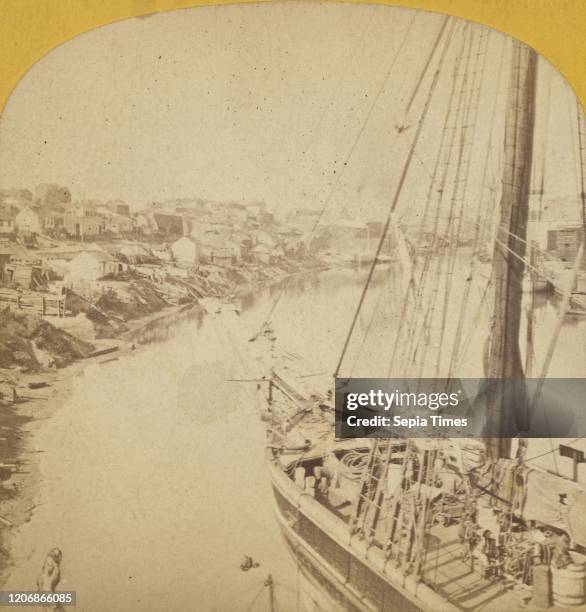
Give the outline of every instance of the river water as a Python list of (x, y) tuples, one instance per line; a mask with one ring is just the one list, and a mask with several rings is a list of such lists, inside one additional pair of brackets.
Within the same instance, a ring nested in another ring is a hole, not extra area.
[[(268, 610), (268, 596), (262, 584), (268, 573), (274, 576), (279, 610), (297, 610), (297, 574), (273, 516), (271, 491), (263, 463), (264, 431), (257, 412), (255, 384), (234, 381), (258, 376), (262, 368), (257, 356), (267, 352), (249, 341), (279, 299), (271, 318), (279, 349), (285, 351), (291, 363), (300, 362), (309, 374), (332, 373), (365, 278), (365, 271), (345, 270), (306, 275), (242, 296), (232, 305), (212, 306), (210, 314), (181, 318), (172, 323), (161, 324), (143, 336), (139, 349), (108, 363), (88, 365), (72, 382), (72, 390), (50, 419), (36, 421), (32, 429), (33, 443), (38, 450), (42, 479), (32, 520), (22, 526), (13, 539), (14, 568), (4, 589), (32, 589), (47, 551), (56, 545), (63, 550), (61, 590), (77, 590), (79, 611), (240, 610)], [(372, 296), (357, 323), (357, 336), (371, 339), (351, 345), (349, 360), (355, 374), (386, 375), (389, 351), (397, 334), (398, 317), (391, 307), (400, 291), (392, 269), (379, 271), (374, 280)], [(568, 319), (562, 332), (550, 374), (554, 376), (584, 376), (586, 320)], [(543, 355), (556, 317), (555, 305), (544, 299), (537, 310), (537, 324), (546, 330), (536, 340), (536, 356)], [(261, 563), (258, 568), (243, 573), (238, 565), (245, 554)], [(467, 363), (480, 362), (481, 348), (469, 342)], [(486, 334), (487, 324), (477, 324), (478, 344)], [(472, 301), (479, 305), (483, 298), (479, 291)], [(372, 319), (368, 314), (375, 309), (380, 315)]]

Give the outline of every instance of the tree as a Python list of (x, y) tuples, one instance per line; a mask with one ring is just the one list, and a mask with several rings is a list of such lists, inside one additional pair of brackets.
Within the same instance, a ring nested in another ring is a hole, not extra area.
[(52, 206), (58, 204), (71, 202), (71, 191), (66, 187), (51, 183), (42, 183), (37, 186), (35, 190), (35, 201), (43, 205)]

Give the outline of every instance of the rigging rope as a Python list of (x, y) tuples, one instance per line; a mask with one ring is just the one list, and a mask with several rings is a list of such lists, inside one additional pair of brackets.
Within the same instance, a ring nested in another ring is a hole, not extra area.
[[(468, 41), (469, 24), (463, 24), (461, 42), (457, 51), (449, 97), (441, 135), (438, 154), (436, 158), (433, 171), (432, 180), (429, 185), (422, 218), (420, 224), (416, 249), (420, 251), (425, 235), (425, 229), (430, 207), (436, 197), (438, 210), (444, 197), (450, 161), (455, 141), (457, 126), (457, 119), (452, 126), (449, 122), (461, 105), (461, 93), (456, 100), (456, 91), (464, 56), (465, 47)], [(410, 287), (408, 286), (399, 319), (399, 331), (390, 360), (387, 377), (391, 376), (398, 353), (401, 335), (404, 329), (406, 330), (408, 343), (411, 337), (411, 330), (416, 323), (416, 314), (420, 308), (424, 293), (426, 273), (432, 260), (432, 252), (436, 246), (437, 232), (439, 221), (439, 215), (436, 215), (431, 233), (432, 237), (432, 243), (426, 251), (422, 269), (418, 279), (414, 305), (409, 318), (406, 317), (409, 300)], [(438, 185), (438, 174), (441, 167), (443, 171)], [(456, 109), (452, 108), (454, 104), (458, 105)], [(406, 327), (404, 321), (408, 321)], [(408, 353), (404, 349), (403, 354)], [(410, 284), (413, 279), (409, 279)]]
[(362, 124), (352, 143), (348, 153), (344, 159), (344, 163), (338, 173), (326, 198), (318, 216), (313, 225), (308, 235), (307, 244), (310, 245), (316, 230), (322, 219), (325, 211), (329, 204), (338, 186), (346, 168), (356, 148), (362, 137), (366, 127), (378, 102), (386, 87), (397, 61), (401, 54), (417, 17), (417, 13), (415, 13), (412, 18), (397, 51), (394, 55), (391, 63), (370, 106)]
[[(467, 48), (462, 73), (459, 80), (459, 94), (454, 116), (453, 125), (447, 125), (452, 131), (452, 137), (447, 147), (447, 156), (438, 203), (438, 208), (447, 193), (445, 187), (454, 148), (456, 131), (460, 134), (458, 151), (458, 161), (455, 171), (447, 230), (451, 236), (450, 259), (440, 258), (435, 259), (437, 271), (432, 278), (433, 282), (425, 314), (421, 317), (419, 312), (423, 298), (427, 295), (427, 274), (431, 262), (441, 244), (441, 237), (439, 231), (439, 214), (436, 215), (432, 232), (433, 240), (431, 247), (427, 251), (419, 282), (417, 300), (407, 330), (407, 341), (404, 345), (402, 363), (416, 365), (419, 350), (431, 342), (431, 322), (436, 306), (441, 279), (445, 277), (450, 281), (454, 269), (450, 262), (455, 255), (454, 244), (454, 213), (456, 202), (460, 202), (459, 209), (463, 207), (465, 182), (469, 168), (469, 157), (472, 146), (471, 140), (467, 138), (468, 132), (474, 125), (474, 120), (470, 120), (470, 113), (473, 108), (473, 100), (479, 92), (476, 84), (478, 73), (478, 64), (483, 53), (483, 36), (476, 42), (475, 29), (469, 25)], [(419, 365), (419, 377), (423, 369), (428, 352), (425, 351)], [(463, 167), (467, 167), (464, 178), (460, 178)], [(448, 265), (447, 276), (443, 271), (445, 261)], [(468, 85), (472, 73), (472, 85)], [(393, 363), (396, 358), (396, 352), (393, 356)], [(422, 224), (427, 220), (424, 216)], [(475, 47), (477, 52), (473, 54)]]
[(586, 142), (586, 138), (584, 122), (584, 113), (577, 99), (576, 100), (577, 121), (578, 131), (577, 129), (578, 144), (580, 188), (580, 193), (582, 220), (584, 231), (583, 241), (586, 241), (586, 156), (585, 152)]
[(266, 588), (264, 582), (260, 589), (254, 598), (247, 607), (246, 606), (245, 612), (250, 612), (262, 593), (263, 593)]
[[(486, 47), (488, 38), (486, 28), (481, 28), (478, 44), (478, 51), (475, 56), (471, 85), (465, 114), (463, 119), (462, 136), (455, 181), (456, 189), (453, 195), (453, 205), (450, 209), (450, 254), (439, 341), (438, 359), (435, 373), (437, 378), (441, 366), (446, 326), (450, 300), (454, 279), (454, 273), (463, 224), (464, 212), (473, 151), (473, 143), (477, 121), (482, 79), (486, 63)], [(479, 71), (479, 63), (482, 54), (484, 61)], [(459, 198), (459, 207), (454, 210)]]
[[(437, 257), (437, 252), (442, 246), (443, 237), (439, 233), (440, 207), (443, 201), (448, 198), (447, 181), (449, 177), (453, 156), (456, 150), (456, 135), (467, 123), (464, 115), (471, 104), (465, 102), (469, 93), (466, 88), (474, 43), (474, 29), (468, 23), (464, 33), (462, 44), (466, 46), (467, 50), (458, 54), (459, 62), (456, 69), (453, 86), (453, 93), (458, 83), (459, 91), (455, 109), (448, 108), (445, 127), (451, 131), (451, 140), (446, 144), (445, 165), (439, 188), (435, 190), (433, 185), (430, 185), (430, 195), (440, 194), (437, 200), (438, 212), (435, 217), (433, 227), (431, 231), (432, 243), (426, 250), (423, 266), (419, 277), (417, 298), (406, 329), (407, 337), (402, 353), (401, 363), (416, 364), (418, 350), (422, 345), (427, 346), (431, 341), (431, 322), (435, 311), (441, 280), (445, 275), (443, 271), (445, 258)], [(424, 297), (428, 295), (427, 289), (430, 265), (435, 263), (435, 273), (432, 277), (432, 284), (424, 315), (419, 315)], [(389, 370), (393, 369), (397, 354), (395, 346)], [(450, 197), (453, 203), (457, 182), (454, 180)], [(419, 378), (424, 367), (427, 351), (420, 363)], [(422, 228), (427, 220), (429, 208), (426, 204), (426, 211), (422, 223)], [(442, 157), (440, 149), (438, 160)], [(449, 123), (453, 115), (452, 125)], [(407, 306), (406, 302), (404, 312)]]
[[(477, 215), (474, 233), (472, 258), (471, 261), (470, 278), (467, 280), (463, 297), (461, 302), (458, 320), (459, 321), (454, 339), (450, 361), (447, 374), (449, 379), (454, 376), (455, 365), (458, 359), (464, 325), (466, 318), (466, 312), (469, 301), (470, 294), (474, 272), (476, 271), (475, 264), (480, 252), (481, 244), (481, 228), (492, 215), (494, 211), (494, 200), (492, 200), (493, 205), (483, 212), (482, 207), (482, 203), (488, 174), (489, 160), (494, 132), (497, 104), (499, 96), (501, 80), (503, 69), (506, 45), (503, 43), (500, 56), (497, 85), (492, 108), (489, 126), (489, 140), (484, 161), (484, 169), (481, 180), (479, 210)], [(485, 56), (482, 74), (484, 74), (487, 55), (485, 46)]]
[[(437, 85), (438, 79), (442, 68), (446, 53), (450, 45), (453, 33), (453, 21), (451, 27), (447, 35), (437, 68), (433, 75), (431, 84), (423, 110), (419, 118), (414, 138), (393, 198), (371, 267), (358, 304), (334, 374), (334, 379), (338, 375), (357, 321), (381, 251), (388, 232), (391, 219), (399, 200), (402, 190), (413, 156), (414, 151), (419, 139), (425, 119), (427, 115), (432, 97)], [(435, 54), (451, 17), (446, 15), (430, 54)], [(420, 76), (421, 81), (425, 76), (425, 69)]]

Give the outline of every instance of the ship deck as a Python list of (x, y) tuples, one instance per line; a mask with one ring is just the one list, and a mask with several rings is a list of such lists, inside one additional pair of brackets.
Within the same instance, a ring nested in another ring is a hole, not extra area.
[[(366, 451), (370, 444), (364, 440), (332, 440), (332, 415), (315, 409), (316, 402), (307, 402), (292, 420), (286, 436), (293, 445), (285, 452), (277, 452), (272, 456), (280, 472), (285, 475), (292, 488), (291, 508), (297, 506), (293, 499), (301, 495), (306, 499), (312, 497), (311, 503), (298, 506), (315, 528), (323, 530), (330, 539), (345, 547), (358, 562), (368, 566), (380, 576), (381, 567), (375, 568), (370, 561), (373, 547), (378, 549), (377, 555), (384, 558), (383, 547), (388, 529), (387, 519), (382, 511), (369, 546), (358, 534), (351, 536), (349, 524), (360, 487), (358, 473), (339, 472), (336, 484), (323, 491), (317, 487), (307, 496), (308, 491), (295, 484), (295, 467), (304, 466), (306, 475), (313, 474), (316, 467), (324, 464), (325, 458), (333, 455), (339, 458), (348, 453), (358, 450)], [(504, 611), (526, 609), (531, 610), (531, 588), (509, 579), (489, 579), (484, 577), (480, 561), (474, 557), (472, 561), (463, 558), (464, 546), (459, 537), (459, 523), (446, 526), (436, 523), (426, 534), (425, 554), (421, 562), (421, 580), (437, 596), (437, 606), (420, 603), (421, 610), (442, 610), (442, 600), (452, 608), (464, 611)], [(404, 569), (396, 566), (392, 559), (384, 562), (383, 572), (389, 585), (394, 587), (401, 583)], [(288, 414), (287, 408), (275, 401), (272, 408)], [(309, 530), (305, 537), (310, 546), (318, 545), (311, 541), (314, 531)], [(352, 560), (349, 566), (345, 580), (352, 580)], [(283, 436), (278, 436), (272, 448), (278, 449)], [(303, 448), (302, 441), (312, 440), (311, 448)], [(586, 605), (578, 605), (571, 608), (584, 612)], [(368, 610), (390, 609), (384, 603), (384, 608), (368, 606)], [(331, 530), (329, 520), (324, 516), (324, 510), (331, 514)], [(547, 609), (553, 611), (568, 608), (552, 606)], [(316, 508), (315, 514), (309, 509), (317, 505), (322, 508)]]
[(513, 590), (511, 582), (499, 581), (491, 581), (482, 577), (478, 570), (478, 564), (463, 560), (461, 556), (462, 546), (458, 538), (457, 526), (445, 527), (437, 525), (430, 530), (428, 537), (428, 545), (423, 568), (423, 580), (439, 594), (454, 605), (464, 610), (514, 610), (519, 608), (522, 604), (520, 592)]
[[(515, 610), (522, 606), (521, 590), (513, 589), (512, 582), (488, 580), (482, 577), (478, 562), (471, 563), (462, 559), (463, 546), (458, 537), (458, 525), (447, 526), (435, 525), (427, 535), (426, 552), (423, 562), (422, 577), (424, 582), (451, 604), (463, 610)], [(352, 504), (352, 494), (343, 495), (349, 493), (348, 488), (332, 489), (327, 496), (317, 495), (315, 499), (347, 524), (351, 518)], [(374, 538), (374, 543), (379, 546), (383, 538), (384, 521), (380, 523)]]
[[(458, 525), (454, 524), (446, 527), (438, 524), (430, 529), (426, 536), (426, 550), (422, 565), (422, 581), (442, 599), (458, 609), (465, 611), (483, 611), (533, 609), (530, 602), (531, 593), (528, 588), (517, 584), (510, 580), (490, 580), (482, 577), (479, 560), (470, 561), (462, 559), (463, 545), (459, 540)], [(314, 500), (345, 524), (350, 522), (353, 505), (352, 500), (357, 498), (358, 482), (343, 479), (339, 487), (332, 487), (325, 493), (316, 492)], [(306, 461), (313, 461), (302, 454), (281, 457), (281, 467), (286, 473), (292, 464), (301, 465)], [(385, 521), (381, 520), (374, 535), (373, 545), (382, 549), (385, 526)], [(586, 605), (572, 607), (578, 611), (586, 611)], [(551, 606), (549, 611), (561, 610), (567, 608)]]

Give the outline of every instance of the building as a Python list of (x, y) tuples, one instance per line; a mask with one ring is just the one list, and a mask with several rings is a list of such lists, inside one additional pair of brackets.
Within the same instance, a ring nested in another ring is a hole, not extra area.
[(184, 235), (184, 223), (181, 216), (162, 213), (154, 213), (153, 217), (157, 232), (166, 237), (178, 237)]
[(141, 234), (145, 236), (150, 236), (156, 232), (157, 226), (151, 213), (142, 212), (134, 214), (132, 218), (134, 223), (135, 229)]
[(31, 235), (50, 232), (65, 227), (65, 218), (70, 212), (70, 207), (66, 204), (58, 204), (56, 205), (43, 207), (39, 206), (31, 206), (27, 205), (18, 211), (15, 216), (15, 226), (19, 234), (23, 235), (27, 234)]
[(13, 253), (14, 249), (17, 245), (11, 244), (4, 244), (0, 243), (0, 283), (4, 283), (4, 272), (5, 266), (9, 264)]
[(211, 232), (204, 235), (201, 239), (201, 258), (202, 262), (225, 266), (235, 263), (241, 256), (239, 244), (229, 240), (227, 235), (222, 236), (216, 233)]
[(0, 236), (5, 237), (14, 237), (16, 230), (15, 219), (15, 215), (13, 211), (4, 209), (0, 209)]
[(37, 289), (43, 287), (46, 282), (46, 274), (39, 257), (33, 252), (28, 251), (23, 247), (19, 245), (12, 245), (0, 249), (1, 280), (4, 285), (15, 286), (27, 289)]
[(247, 259), (253, 246), (253, 240), (251, 236), (245, 232), (235, 231), (230, 234), (230, 240), (235, 243), (239, 247), (240, 257)]
[(202, 248), (200, 242), (191, 236), (183, 236), (171, 244), (171, 251), (176, 262), (182, 265), (195, 265), (199, 263), (201, 259)]
[(104, 232), (104, 220), (98, 215), (96, 204), (91, 202), (79, 202), (74, 204), (65, 218), (65, 229), (69, 235), (79, 240), (85, 240), (89, 238), (98, 236)]
[(124, 271), (128, 267), (104, 251), (92, 250), (94, 251), (83, 251), (73, 258), (69, 263), (69, 267), (68, 280), (75, 281), (94, 281), (109, 275), (115, 275)]
[(584, 226), (581, 224), (575, 224), (547, 230), (547, 250), (555, 256), (560, 259), (567, 262), (573, 263), (577, 256), (580, 245), (584, 238)]
[(258, 228), (273, 223), (274, 219), (272, 213), (267, 212), (265, 203), (261, 201), (259, 202), (252, 202), (245, 205), (246, 209), (246, 223), (249, 228)]
[(130, 216), (130, 208), (128, 204), (121, 200), (114, 200), (106, 202), (105, 207), (110, 210), (110, 211), (119, 215)]
[(65, 259), (60, 259), (57, 258), (45, 260), (43, 263), (49, 274), (51, 280), (62, 280), (68, 275), (69, 269), (69, 261)]
[(39, 208), (30, 206), (26, 206), (17, 213), (15, 220), (15, 225), (19, 233), (40, 233), (43, 228), (43, 218)]
[(238, 263), (242, 261), (246, 249), (236, 240), (229, 239), (224, 241), (224, 248), (228, 249), (230, 253), (232, 263)]
[(135, 224), (134, 220), (129, 216), (112, 211), (108, 206), (97, 207), (97, 215), (101, 218), (103, 231), (112, 233), (117, 235), (130, 233), (134, 230)]
[(65, 219), (70, 209), (69, 204), (59, 204), (49, 207), (43, 214), (43, 229), (45, 233), (54, 231), (65, 228)]

